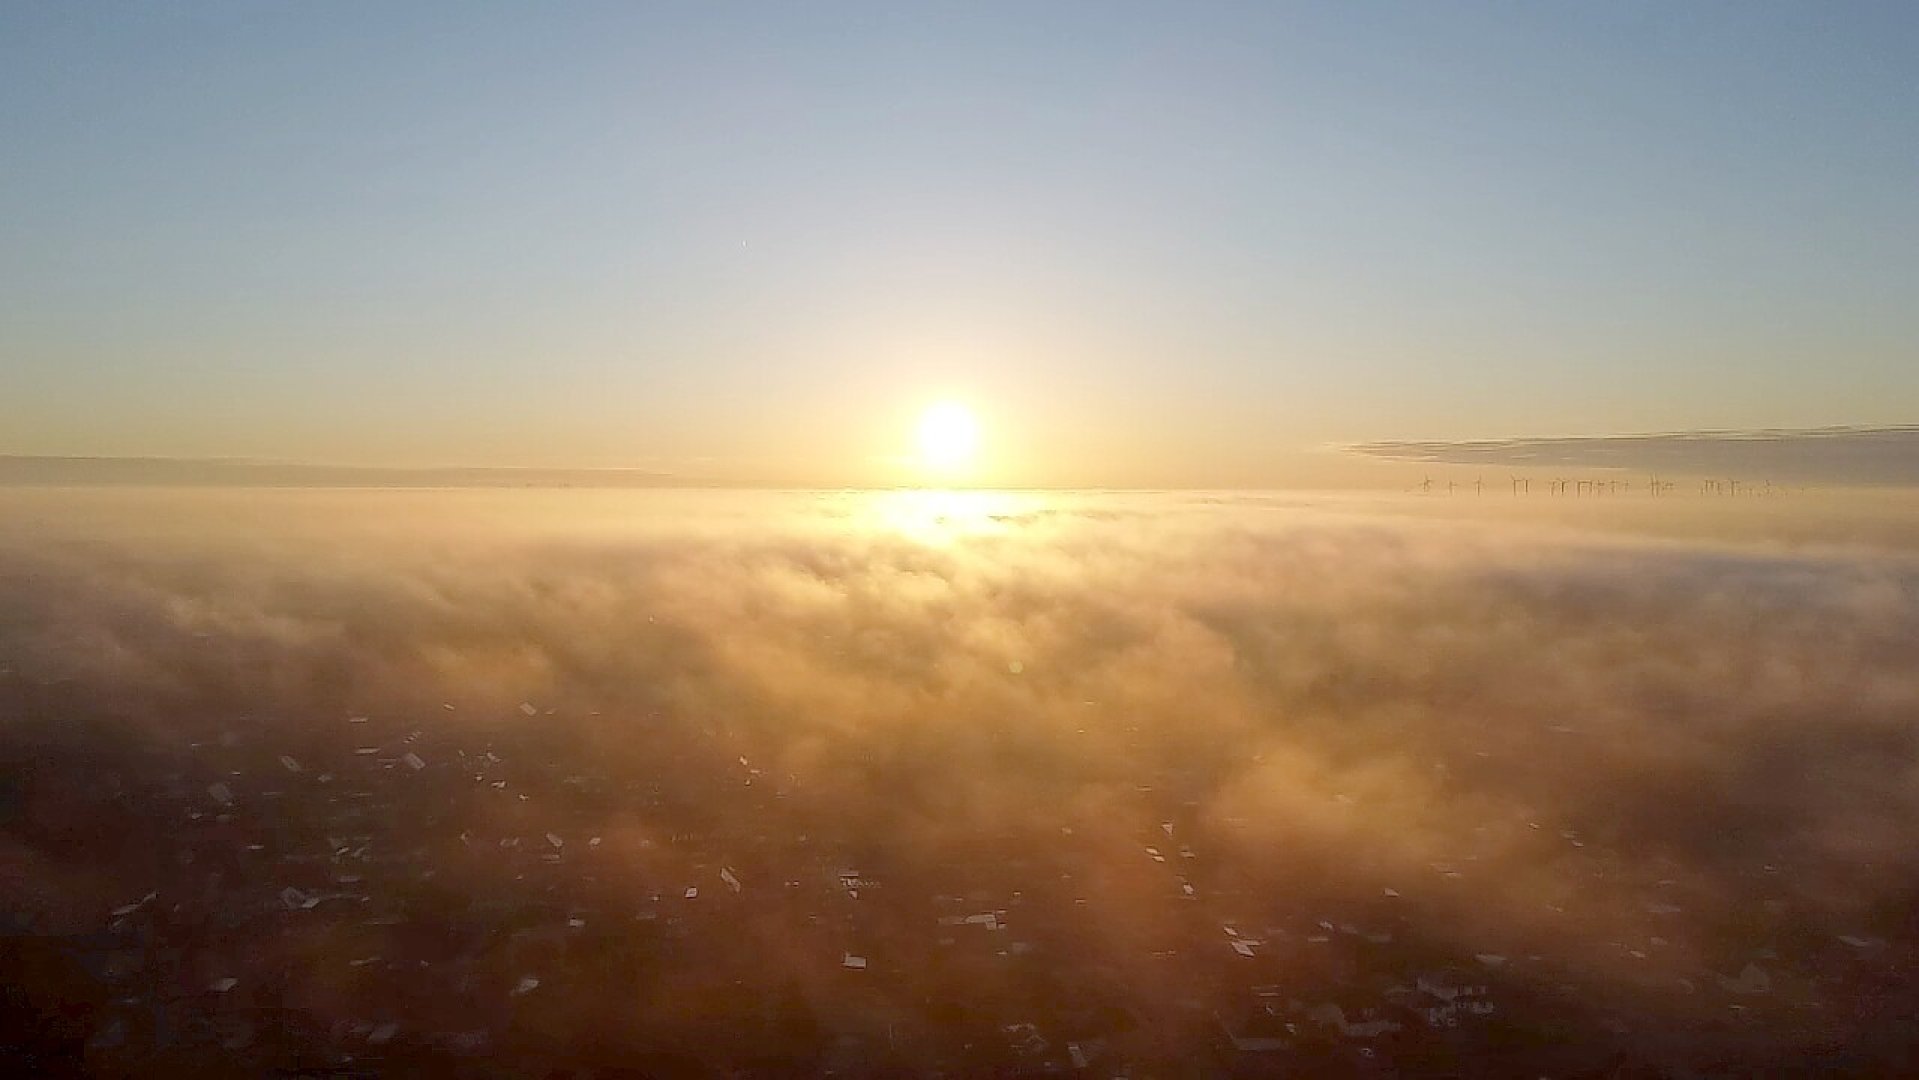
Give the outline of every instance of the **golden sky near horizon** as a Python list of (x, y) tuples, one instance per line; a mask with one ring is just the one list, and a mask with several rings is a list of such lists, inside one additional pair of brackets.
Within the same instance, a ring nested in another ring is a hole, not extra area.
[[(626, 468), (738, 484), (1227, 487), (1411, 485), (1431, 467), (1340, 453), (1349, 444), (1910, 423), (1919, 392), (1918, 214), (1909, 195), (1919, 137), (1919, 93), (1908, 73), (1919, 26), (1910, 9), (1402, 6), (1297, 5), (1201, 10), (990, 3), (934, 12), (881, 8), (274, 11), (222, 4), (120, 13), (33, 4), (0, 11), (0, 142), (15, 149), (0, 191), (0, 454), (239, 458), (338, 465)], [(919, 421), (942, 400), (970, 409), (976, 448), (926, 469)]]

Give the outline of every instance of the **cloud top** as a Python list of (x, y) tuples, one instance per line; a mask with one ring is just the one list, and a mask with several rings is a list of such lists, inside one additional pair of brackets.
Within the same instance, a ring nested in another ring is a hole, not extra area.
[[(1301, 994), (1326, 993), (1303, 973), (1321, 916), (1393, 934), (1404, 971), (1500, 955), (1526, 994), (1574, 986), (1570, 1007), (1602, 1042), (1606, 1017), (1664, 1031), (1725, 1010), (1715, 979), (1760, 962), (1780, 988), (1757, 1008), (1779, 1025), (1751, 1036), (1775, 1054), (1868, 1035), (1853, 978), (1917, 1003), (1899, 965), (1914, 958), (1908, 900), (1919, 881), (1918, 667), (1919, 565), (1907, 551), (1565, 529), (1561, 524), (1415, 515), (1387, 502), (1038, 496), (700, 496), (664, 513), (630, 495), (568, 504), (532, 496), (282, 496), (273, 502), (177, 499), (164, 525), (136, 503), (42, 501), (0, 533), (0, 659), (15, 756), (39, 745), (49, 793), (81, 719), (110, 750), (111, 772), (205, 779), (189, 746), (231, 738), (305, 762), (351, 761), (349, 715), (414, 734), (427, 761), (512, 745), (511, 760), (585, 778), (563, 797), (517, 775), (525, 807), (470, 781), (435, 810), (438, 833), (397, 817), (363, 829), (400, 846), (441, 852), (452, 834), (535, 837), (562, 820), (569, 845), (600, 835), (628, 861), (599, 884), (601, 902), (636, 909), (725, 861), (759, 883), (814, 879), (828, 865), (1048, 912), (1038, 924), (1065, 927), (1040, 968), (1147, 1014), (1176, 970), (1210, 1009), (1243, 991), (1179, 936), (1188, 917), (1265, 928), (1307, 958), (1263, 972)], [(7, 842), (40, 884), (33, 918), (55, 921), (175, 873), (130, 850), (107, 858), (18, 825)], [(829, 1000), (804, 909), (745, 914), (734, 929), (809, 1001)], [(883, 908), (820, 949), (901, 956), (931, 938), (930, 915)], [(448, 868), (441, 880), (460, 897), (517, 895), (506, 864)], [(946, 993), (908, 972), (896, 1006), (911, 1011)], [(665, 965), (645, 990), (668, 998), (690, 973)], [(716, 1020), (657, 1017), (686, 1038)], [(226, 781), (246, 794), (262, 782), (245, 768)], [(766, 839), (781, 827), (807, 836), (804, 848)], [(1141, 851), (1196, 852), (1163, 868)], [(323, 980), (319, 959), (294, 981)]]

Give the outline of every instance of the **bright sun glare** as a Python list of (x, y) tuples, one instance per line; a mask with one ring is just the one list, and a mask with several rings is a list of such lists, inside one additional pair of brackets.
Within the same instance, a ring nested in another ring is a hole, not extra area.
[(921, 415), (917, 429), (917, 441), (923, 465), (942, 471), (955, 471), (970, 465), (976, 455), (978, 443), (978, 425), (972, 412), (963, 404), (947, 401), (933, 404)]

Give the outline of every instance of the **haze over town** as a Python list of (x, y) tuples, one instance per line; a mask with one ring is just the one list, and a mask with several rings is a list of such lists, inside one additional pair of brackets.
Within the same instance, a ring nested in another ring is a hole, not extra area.
[(0, 306), (0, 1062), (24, 1076), (1883, 1076), (1915, 1073), (1919, 946), (1919, 362), (1917, 17), (1908, 5), (700, 5), (26, 6), (1, 13)]

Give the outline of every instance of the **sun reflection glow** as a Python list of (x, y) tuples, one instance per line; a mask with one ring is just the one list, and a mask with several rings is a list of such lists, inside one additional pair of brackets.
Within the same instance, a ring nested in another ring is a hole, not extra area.
[(897, 532), (922, 543), (942, 545), (965, 539), (1014, 533), (1030, 523), (1032, 515), (1048, 506), (1048, 496), (1038, 492), (966, 491), (928, 489), (869, 493), (863, 496), (866, 523), (869, 527)]

